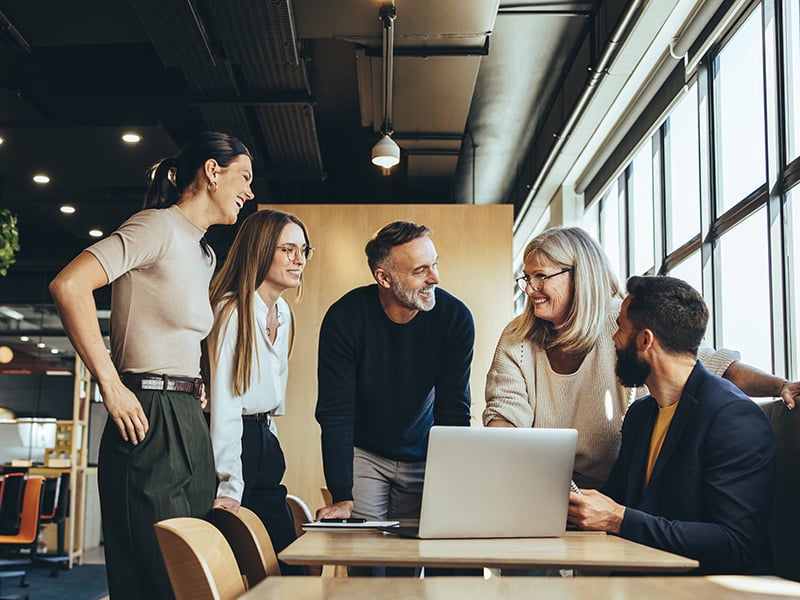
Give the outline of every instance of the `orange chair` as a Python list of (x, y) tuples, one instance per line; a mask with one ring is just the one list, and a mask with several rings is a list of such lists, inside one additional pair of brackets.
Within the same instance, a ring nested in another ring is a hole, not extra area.
[[(4, 551), (30, 548), (30, 558), (4, 560), (0, 562), (0, 566), (16, 566), (30, 564), (35, 556), (37, 545), (41, 506), (42, 492), (44, 478), (39, 476), (30, 476), (25, 481), (19, 528), (15, 534), (0, 534), (0, 548)], [(20, 577), (20, 587), (27, 587), (26, 571), (4, 571), (1, 577)], [(8, 481), (20, 481), (15, 478)]]
[(27, 478), (24, 493), (22, 511), (20, 515), (20, 526), (18, 532), (12, 535), (0, 535), (0, 546), (11, 546), (19, 548), (31, 547), (31, 555), (35, 555), (39, 528), (42, 492), (45, 477), (37, 476), (31, 476)]

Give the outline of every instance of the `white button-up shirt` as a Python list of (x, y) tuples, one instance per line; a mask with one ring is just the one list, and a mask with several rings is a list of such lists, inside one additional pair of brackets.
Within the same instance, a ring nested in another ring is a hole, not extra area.
[[(288, 367), (288, 352), (292, 323), (289, 306), (283, 298), (278, 298), (277, 305), (280, 323), (274, 345), (268, 337), (266, 330), (268, 307), (258, 294), (254, 293), (253, 306), (256, 326), (255, 347), (249, 387), (243, 396), (235, 396), (233, 391), (234, 353), (237, 342), (238, 310), (233, 310), (225, 327), (221, 329), (218, 344), (219, 358), (209, 384), (209, 397), (211, 413), (211, 435), (217, 475), (219, 482), (217, 497), (227, 496), (241, 502), (244, 486), (241, 461), (243, 424), (242, 415), (268, 412), (273, 415), (284, 415)], [(277, 435), (274, 420), (270, 424), (271, 431)]]

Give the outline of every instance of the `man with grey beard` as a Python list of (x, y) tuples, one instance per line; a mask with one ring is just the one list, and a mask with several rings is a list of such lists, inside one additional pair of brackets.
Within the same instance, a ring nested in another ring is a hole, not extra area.
[(371, 520), (419, 518), (428, 436), (431, 425), (470, 425), (470, 397), (469, 380), (475, 333), (471, 312), (461, 301), (440, 288), (436, 249), (429, 236), (430, 228), (401, 220), (382, 227), (365, 246), (368, 264), (376, 283), (352, 290), (331, 306), (322, 322), (319, 343), (317, 419), (321, 426), (324, 472), (334, 503), (317, 511), (317, 518), (361, 517)]

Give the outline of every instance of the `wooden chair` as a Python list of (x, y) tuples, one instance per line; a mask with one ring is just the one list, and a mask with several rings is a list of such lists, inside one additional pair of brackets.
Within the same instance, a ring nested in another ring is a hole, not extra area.
[[(302, 524), (313, 521), (313, 516), (307, 504), (301, 498), (287, 493), (286, 501), (292, 513), (297, 537), (302, 536), (305, 532), (302, 528)], [(322, 573), (322, 566), (305, 566), (307, 575), (320, 576)]]
[(213, 509), (213, 522), (222, 533), (230, 545), (239, 565), (239, 570), (245, 578), (248, 589), (253, 587), (267, 577), (281, 575), (279, 564), (273, 548), (269, 534), (258, 515), (246, 507), (240, 507), (238, 513), (221, 508)]
[(776, 440), (776, 463), (777, 469), (776, 486), (770, 522), (770, 541), (772, 549), (774, 571), (777, 576), (800, 581), (800, 515), (797, 509), (800, 504), (800, 469), (796, 463), (800, 454), (800, 406), (789, 412), (780, 400), (758, 401), (770, 421)]
[(160, 521), (154, 525), (159, 544), (167, 569), (176, 600), (231, 600), (237, 598), (245, 592), (245, 584), (240, 574), (234, 553), (222, 533), (210, 523), (198, 518), (188, 517), (178, 517)]

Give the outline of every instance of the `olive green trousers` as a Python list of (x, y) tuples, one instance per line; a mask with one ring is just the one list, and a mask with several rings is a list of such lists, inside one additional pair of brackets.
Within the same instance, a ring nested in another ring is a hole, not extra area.
[(112, 419), (107, 420), (99, 451), (98, 475), (106, 564), (111, 600), (134, 599), (158, 600), (174, 598), (172, 590), (153, 527), (154, 523), (166, 518), (190, 516), (206, 519), (210, 517), (216, 486), (216, 478), (209, 431), (198, 400), (191, 393), (136, 390), (135, 394), (139, 398), (149, 422), (149, 428), (144, 441), (136, 445), (124, 441)]

